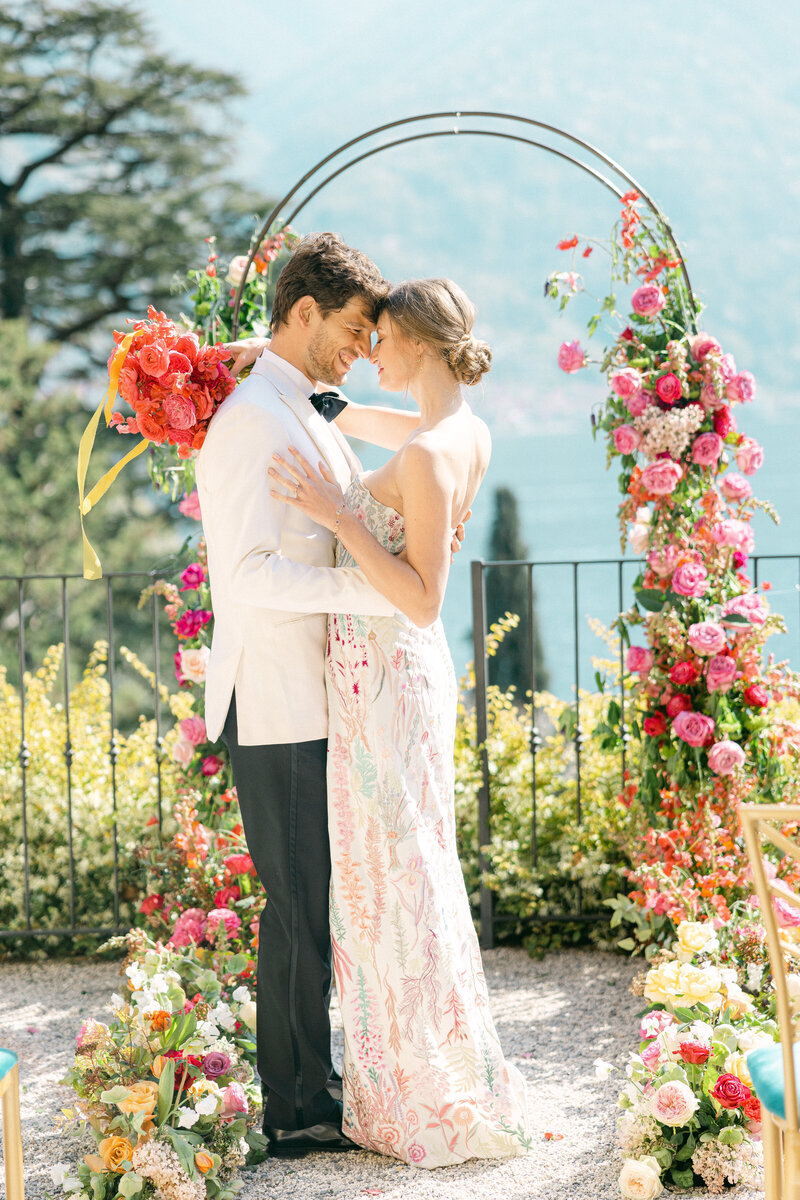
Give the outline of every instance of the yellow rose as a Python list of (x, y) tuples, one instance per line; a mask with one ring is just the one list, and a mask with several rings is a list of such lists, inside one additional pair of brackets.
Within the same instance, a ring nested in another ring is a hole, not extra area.
[(158, 1085), (152, 1081), (138, 1081), (129, 1088), (129, 1094), (124, 1100), (119, 1102), (118, 1106), (121, 1112), (131, 1115), (140, 1112), (145, 1113), (148, 1118), (153, 1116), (158, 1100)]
[(724, 1071), (736, 1075), (747, 1087), (752, 1087), (752, 1079), (748, 1071), (746, 1057), (743, 1053), (729, 1055), (725, 1062)]
[(680, 964), (674, 961), (669, 961), (650, 969), (647, 974), (644, 986), (644, 997), (652, 1002), (665, 1004), (674, 1003), (679, 985), (679, 974)]
[(701, 952), (710, 941), (714, 940), (716, 935), (712, 923), (706, 922), (682, 921), (678, 927), (678, 941), (680, 949), (685, 952), (692, 954)]
[(195, 1154), (194, 1159), (197, 1170), (204, 1174), (211, 1170), (214, 1164), (212, 1156), (203, 1150)]
[(726, 985), (726, 996), (724, 1002), (724, 1006), (730, 1010), (734, 1018), (740, 1018), (752, 1010), (753, 1006), (752, 999), (740, 988), (738, 984), (733, 983)]
[(93, 1171), (113, 1171), (119, 1173), (124, 1173), (125, 1169), (121, 1164), (125, 1161), (132, 1162), (133, 1148), (128, 1140), (119, 1136), (111, 1136), (101, 1141), (98, 1148), (99, 1155), (86, 1155), (84, 1160)]
[(701, 1002), (711, 1008), (718, 1008), (721, 1002), (720, 991), (722, 980), (719, 971), (714, 967), (698, 967), (687, 964), (681, 966), (680, 979), (680, 989), (683, 995), (683, 1003), (690, 1007)]

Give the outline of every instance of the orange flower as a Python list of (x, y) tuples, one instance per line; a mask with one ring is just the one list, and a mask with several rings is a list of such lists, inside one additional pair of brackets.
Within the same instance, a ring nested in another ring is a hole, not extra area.
[(158, 1085), (152, 1081), (138, 1081), (130, 1087), (128, 1097), (118, 1104), (120, 1111), (131, 1115), (140, 1112), (145, 1113), (148, 1118), (152, 1117), (158, 1101)]
[(576, 247), (579, 239), (577, 235), (573, 235), (571, 238), (562, 240), (557, 245), (558, 250), (567, 250)]
[(200, 1151), (195, 1154), (194, 1159), (196, 1168), (204, 1175), (213, 1168), (214, 1162), (212, 1156), (205, 1151)]
[(153, 1029), (158, 1031), (162, 1031), (168, 1028), (172, 1019), (172, 1015), (165, 1010), (158, 1010), (150, 1014), (148, 1018)]
[(119, 1136), (112, 1136), (102, 1140), (98, 1147), (99, 1155), (86, 1155), (84, 1161), (95, 1172), (112, 1171), (119, 1173), (124, 1173), (126, 1168), (121, 1164), (132, 1161), (133, 1148), (128, 1140)]
[(154, 1059), (150, 1069), (156, 1078), (160, 1079), (163, 1070), (169, 1060), (165, 1055), (157, 1055)]

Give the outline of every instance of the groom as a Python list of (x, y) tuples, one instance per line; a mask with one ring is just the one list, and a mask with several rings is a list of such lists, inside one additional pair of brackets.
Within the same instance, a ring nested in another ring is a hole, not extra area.
[(229, 749), (248, 848), (268, 898), (260, 920), (257, 989), (258, 1068), (264, 1096), (264, 1129), (274, 1156), (354, 1148), (341, 1131), (342, 1107), (331, 1072), (329, 1006), (331, 974), (328, 898), (330, 867), (326, 791), (327, 704), (324, 678), (328, 612), (392, 616), (395, 607), (371, 586), (359, 569), (335, 569), (333, 534), (271, 497), (268, 469), (276, 452), (287, 458), (292, 445), (314, 464), (322, 458), (344, 491), (361, 466), (332, 420), (331, 401), (314, 401), (317, 380), (339, 387), (358, 358), (368, 356), (379, 303), (389, 288), (373, 262), (329, 232), (304, 237), (278, 278), (272, 318), (272, 340), (247, 378), (216, 413), (196, 465), (215, 622), (206, 686), (205, 717), (210, 741), (222, 736)]

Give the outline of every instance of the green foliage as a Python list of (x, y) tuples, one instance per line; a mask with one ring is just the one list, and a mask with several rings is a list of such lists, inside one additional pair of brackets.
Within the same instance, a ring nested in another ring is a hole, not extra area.
[[(527, 618), (529, 604), (528, 587), (528, 570), (524, 567), (493, 567), (486, 570), (486, 592), (487, 624), (492, 624), (508, 613), (525, 614), (516, 628), (508, 631), (490, 662), (489, 680), (504, 691), (514, 686), (518, 697), (524, 697), (531, 691), (531, 636), (533, 640), (533, 657), (535, 681), (537, 690), (547, 690), (549, 680), (536, 612), (536, 597), (534, 588), (532, 599), (533, 614), (532, 629)], [(488, 553), (489, 561), (523, 561), (529, 558), (529, 550), (522, 538), (516, 494), (503, 486), (494, 491), (494, 514)]]
[[(146, 823), (157, 818), (158, 796), (155, 724), (143, 718), (131, 736), (116, 738), (116, 814), (112, 801), (111, 726), (104, 643), (99, 642), (71, 696), (69, 738), (73, 754), (70, 769), (71, 832), (74, 867), (75, 924), (90, 928), (107, 928), (116, 925), (113, 903), (114, 847), (116, 841), (120, 894), (119, 923), (124, 927), (133, 924), (140, 872), (135, 857)], [(67, 732), (65, 709), (54, 697), (64, 647), (51, 647), (41, 668), (25, 679), (25, 733), (31, 762), (26, 772), (24, 809), (20, 760), (20, 693), (6, 681), (5, 669), (0, 666), (0, 875), (4, 881), (0, 903), (0, 928), (24, 929), (26, 923), (23, 824), (24, 818), (30, 879), (30, 919), (33, 927), (65, 928), (70, 926), (69, 820), (66, 757)], [(69, 944), (75, 953), (95, 946), (96, 938), (22, 938), (16, 946), (37, 956)], [(164, 794), (173, 793), (178, 775), (167, 757), (160, 768)], [(170, 732), (166, 738), (167, 749), (175, 736)]]
[(237, 251), (246, 243), (254, 212), (266, 209), (268, 201), (230, 179), (229, 104), (244, 91), (235, 75), (196, 67), (164, 55), (141, 15), (125, 4), (100, 2), (67, 7), (52, 0), (11, 0), (0, 15), (0, 156), (7, 167), (0, 172), (0, 316), (29, 317), (56, 341), (86, 344), (93, 329), (121, 315), (145, 312), (148, 302), (163, 308), (171, 293), (175, 263), (191, 261), (202, 238), (213, 229), (221, 229)]

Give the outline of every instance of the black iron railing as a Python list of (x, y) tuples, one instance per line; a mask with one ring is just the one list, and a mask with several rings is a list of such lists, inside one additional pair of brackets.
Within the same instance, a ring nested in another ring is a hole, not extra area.
[[(637, 559), (603, 559), (595, 560), (515, 561), (472, 561), (472, 614), (475, 678), (476, 729), (481, 763), (478, 821), (479, 848), (490, 845), (492, 834), (492, 777), (486, 745), (489, 731), (487, 693), (490, 680), (490, 659), (487, 653), (488, 616), (486, 598), (486, 574), (494, 569), (521, 571), (527, 575), (527, 611), (518, 614), (529, 653), (529, 686), (533, 700), (529, 748), (531, 759), (531, 867), (537, 868), (539, 857), (537, 821), (537, 758), (543, 743), (537, 715), (536, 692), (543, 690), (537, 680), (534, 632), (536, 619), (535, 596), (549, 575), (560, 571), (561, 629), (571, 623), (571, 647), (560, 647), (568, 661), (574, 718), (572, 728), (575, 780), (575, 819), (582, 822), (582, 752), (586, 736), (581, 717), (581, 689), (589, 689), (586, 622), (581, 613), (581, 581), (591, 569), (605, 568), (605, 579), (600, 587), (595, 581), (590, 602), (595, 616), (600, 600), (615, 613), (626, 611), (633, 602), (632, 583), (641, 566)], [(796, 668), (800, 667), (800, 555), (763, 555), (749, 559), (748, 571), (756, 586), (763, 577), (764, 564), (780, 564), (782, 583), (774, 607), (788, 620), (780, 658), (788, 659)], [(482, 849), (480, 853), (481, 882), (480, 893), (481, 945), (487, 948), (493, 945), (497, 925), (518, 919), (496, 911), (496, 899), (486, 881), (489, 864)], [(607, 913), (585, 911), (582, 884), (574, 883), (575, 907), (570, 911), (550, 911), (546, 906), (529, 920), (536, 922), (593, 921), (607, 918)], [(620, 643), (619, 680), (615, 696), (620, 710), (620, 778), (624, 778), (629, 737), (626, 712), (624, 647)], [(571, 622), (563, 619), (571, 611)]]
[[(0, 576), (0, 662), (19, 693), (18, 729), (10, 735), (13, 751), (0, 766), (8, 785), (0, 795), (0, 835), (16, 820), (20, 831), (19, 880), (11, 879), (7, 868), (0, 892), (22, 891), (16, 919), (0, 923), (0, 939), (111, 934), (125, 931), (131, 917), (121, 891), (118, 801), (120, 792), (118, 727), (134, 728), (140, 711), (153, 721), (152, 746), (147, 759), (152, 768), (154, 813), (160, 833), (162, 822), (163, 711), (160, 692), (163, 666), (161, 599), (155, 592), (142, 610), (137, 611), (136, 596), (157, 577), (150, 572), (120, 572), (106, 576), (103, 583), (87, 583), (78, 575)], [(534, 697), (540, 691), (532, 637), (536, 591), (548, 650), (566, 665), (556, 689), (561, 696), (572, 692), (576, 820), (583, 819), (582, 752), (586, 737), (581, 710), (581, 689), (591, 690), (590, 635), (584, 620), (586, 611), (600, 617), (604, 605), (609, 618), (631, 605), (631, 585), (639, 567), (635, 560), (607, 559), (472, 563), (472, 590), (476, 720), (482, 779), (478, 804), (478, 845), (489, 845), (492, 831), (491, 771), (487, 753), (489, 661), (487, 651), (486, 573), (495, 568), (525, 572), (527, 580), (527, 611), (519, 614), (531, 645), (529, 682), (534, 698), (529, 745), (531, 760), (530, 835), (532, 867), (539, 865), (537, 758), (544, 742)], [(100, 923), (85, 919), (76, 898), (75, 817), (73, 802), (76, 732), (73, 725), (73, 680), (97, 634), (108, 644), (106, 668), (109, 735), (102, 751), (107, 763), (107, 817), (110, 824), (111, 866), (107, 874), (107, 909), (112, 919)], [(56, 641), (64, 644), (59, 688), (63, 718), (63, 743), (56, 748), (64, 763), (62, 804), (66, 829), (65, 897), (59, 903), (65, 917), (57, 921), (35, 921), (31, 900), (51, 863), (31, 860), (29, 818), (36, 774), (42, 768), (30, 743), (24, 676), (40, 665), (43, 650)], [(782, 584), (774, 593), (774, 607), (786, 617), (789, 627), (780, 656), (800, 667), (800, 554), (751, 558), (749, 571), (758, 584), (766, 563), (781, 564)], [(492, 946), (496, 928), (509, 918), (496, 909), (495, 897), (484, 879), (489, 865), (482, 855), (480, 901), (482, 945)], [(131, 693), (131, 676), (124, 677), (119, 653), (121, 627), (132, 650), (148, 661), (153, 683)], [(533, 921), (592, 921), (599, 914), (585, 911), (581, 885), (575, 884), (572, 911), (549, 911), (545, 904)], [(619, 702), (623, 735), (626, 731), (624, 659), (620, 650)], [(548, 615), (546, 582), (560, 571), (557, 606)], [(627, 737), (622, 738), (619, 767), (624, 774)], [(0, 712), (9, 745), (9, 713)], [(606, 572), (602, 587), (597, 581), (596, 571)], [(591, 575), (590, 595), (584, 586)]]

